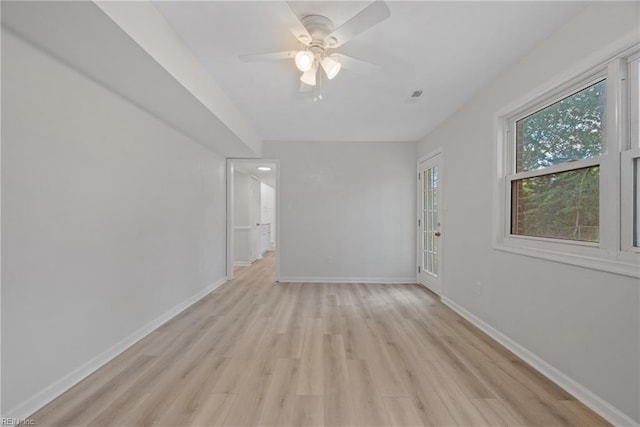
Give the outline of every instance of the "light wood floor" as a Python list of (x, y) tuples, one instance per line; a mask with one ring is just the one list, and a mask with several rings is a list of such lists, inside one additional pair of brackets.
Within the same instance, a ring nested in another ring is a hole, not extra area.
[(245, 426), (360, 425), (390, 425), (407, 426), (430, 425), (498, 426), (505, 425), (574, 426), (609, 425), (570, 396), (439, 302), (435, 296), (418, 285), (351, 284), (275, 284), (272, 254), (249, 267), (238, 269), (234, 279), (188, 309), (35, 414), (36, 425), (80, 426), (213, 425)]

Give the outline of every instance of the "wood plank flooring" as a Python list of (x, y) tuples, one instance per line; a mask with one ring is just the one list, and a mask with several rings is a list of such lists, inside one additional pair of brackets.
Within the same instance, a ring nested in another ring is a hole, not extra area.
[(355, 284), (279, 284), (274, 282), (274, 256), (270, 254), (253, 265), (236, 270), (236, 278), (186, 310), (32, 416), (37, 425), (68, 426), (321, 426), (450, 426), (567, 426), (608, 425), (605, 421), (438, 301), (435, 296), (419, 285)]

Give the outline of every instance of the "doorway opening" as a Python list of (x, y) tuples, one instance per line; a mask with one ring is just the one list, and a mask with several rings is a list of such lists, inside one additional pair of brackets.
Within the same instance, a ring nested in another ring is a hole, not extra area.
[(227, 279), (232, 280), (234, 276), (234, 269), (247, 267), (264, 257), (275, 258), (275, 278), (279, 279), (279, 246), (278, 237), (279, 225), (278, 160), (262, 159), (227, 159)]

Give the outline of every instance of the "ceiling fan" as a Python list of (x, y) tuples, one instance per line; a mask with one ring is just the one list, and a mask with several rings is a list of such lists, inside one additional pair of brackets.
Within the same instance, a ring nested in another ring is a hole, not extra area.
[(280, 16), (303, 47), (299, 50), (259, 54), (241, 55), (240, 59), (245, 62), (262, 61), (272, 61), (293, 59), (298, 70), (302, 72), (300, 92), (310, 91), (316, 86), (316, 95), (313, 100), (323, 99), (317, 85), (322, 77), (320, 69), (324, 70), (324, 75), (330, 80), (337, 76), (342, 67), (361, 73), (368, 73), (378, 70), (378, 66), (349, 56), (332, 51), (390, 16), (390, 11), (384, 0), (377, 0), (370, 4), (339, 27), (334, 29), (332, 21), (327, 17), (319, 15), (309, 15), (299, 18), (289, 6), (283, 9)]

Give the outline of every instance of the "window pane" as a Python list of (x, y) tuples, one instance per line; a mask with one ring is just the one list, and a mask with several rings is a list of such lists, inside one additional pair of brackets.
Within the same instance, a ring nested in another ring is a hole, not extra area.
[(599, 166), (517, 180), (512, 182), (512, 210), (511, 233), (515, 235), (520, 235), (594, 242), (599, 242)]
[(433, 256), (433, 273), (436, 277), (438, 274), (438, 257), (437, 253), (434, 253)]
[(603, 150), (606, 98), (606, 80), (603, 80), (528, 116), (516, 122), (516, 172), (534, 170), (575, 160), (590, 158), (601, 154)]

